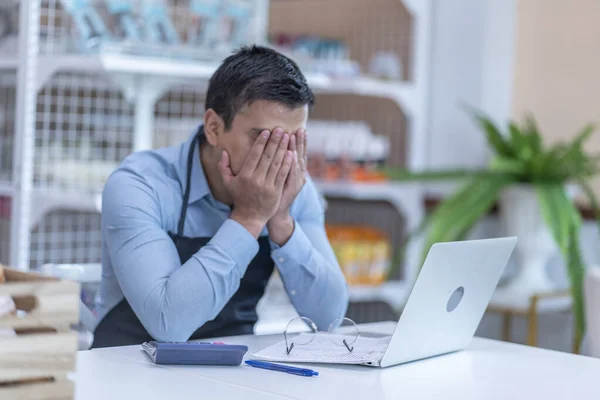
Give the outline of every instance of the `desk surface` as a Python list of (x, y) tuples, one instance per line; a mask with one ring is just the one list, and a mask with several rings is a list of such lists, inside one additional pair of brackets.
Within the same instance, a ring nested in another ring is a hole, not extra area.
[[(187, 398), (212, 398), (237, 399), (242, 397), (250, 399), (330, 399), (341, 398), (398, 399), (403, 398), (418, 399), (433, 398), (456, 399), (563, 399), (567, 398), (586, 399), (600, 399), (600, 360), (581, 356), (479, 338), (475, 338), (468, 349), (452, 354), (383, 369), (358, 366), (310, 365), (320, 373), (320, 377), (308, 378), (248, 367), (159, 366), (152, 364), (138, 346), (100, 349), (80, 352), (78, 358), (76, 389), (76, 400), (119, 399), (129, 400), (136, 398), (145, 400)], [(230, 344), (245, 344), (249, 346), (248, 359), (255, 352), (282, 339), (281, 335), (264, 336), (243, 336), (218, 339)], [(365, 331), (392, 332), (393, 323), (363, 325)]]

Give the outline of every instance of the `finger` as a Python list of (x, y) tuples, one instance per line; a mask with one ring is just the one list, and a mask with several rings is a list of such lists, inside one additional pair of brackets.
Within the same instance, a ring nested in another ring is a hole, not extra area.
[(305, 155), (305, 130), (301, 129), (299, 129), (297, 133), (297, 145), (298, 159), (302, 162), (303, 162)]
[(261, 132), (257, 139), (255, 141), (245, 161), (243, 169), (247, 171), (254, 171), (257, 167), (267, 144), (271, 133), (266, 130)]
[(220, 161), (218, 163), (218, 168), (222, 178), (225, 184), (227, 185), (234, 179), (234, 175), (231, 169), (229, 156), (227, 151), (223, 151), (221, 157)]
[(293, 159), (293, 163), (287, 178), (286, 179), (285, 186), (283, 187), (289, 187), (295, 184), (295, 179), (296, 181), (299, 171), (299, 167), (298, 160), (295, 156)]
[(273, 132), (263, 152), (257, 167), (256, 168), (256, 172), (264, 177), (267, 173), (274, 158), (278, 148), (283, 135), (283, 130), (280, 128), (276, 128)]
[(291, 137), (286, 133), (284, 133), (274, 158), (267, 174), (267, 179), (266, 177), (267, 182), (274, 182), (280, 169), (284, 159), (285, 155), (288, 150), (289, 138)]
[(291, 135), (289, 149), (295, 154), (293, 155), (297, 155), (297, 133)]
[(285, 155), (284, 160), (275, 180), (275, 185), (278, 189), (282, 189), (284, 185), (292, 167), (295, 162), (292, 152), (288, 150)]
[(304, 163), (303, 165), (303, 169), (306, 170), (308, 156), (307, 137), (307, 132), (305, 129), (304, 134), (304, 152), (303, 159)]

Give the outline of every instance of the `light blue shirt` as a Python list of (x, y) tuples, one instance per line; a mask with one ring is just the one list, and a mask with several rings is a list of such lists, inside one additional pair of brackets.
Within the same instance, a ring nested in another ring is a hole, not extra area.
[[(176, 248), (167, 232), (176, 233), (185, 190), (187, 158), (193, 136), (180, 146), (134, 153), (126, 158), (108, 180), (103, 191), (102, 211), (103, 270), (97, 305), (100, 319), (125, 297), (149, 334), (158, 341), (183, 341), (206, 322), (214, 319), (237, 290), (248, 265), (258, 252), (258, 241), (241, 225), (229, 218), (231, 208), (212, 197), (197, 150), (194, 154), (189, 203), (183, 235), (190, 237), (212, 237), (209, 243), (182, 265)], [(326, 329), (333, 320), (344, 316), (348, 303), (347, 285), (325, 233), (323, 201), (309, 178), (290, 209), (295, 225), (293, 234), (282, 248), (271, 242), (271, 256), (294, 306), (299, 314), (311, 318), (320, 329)], [(269, 234), (265, 228), (262, 235)]]

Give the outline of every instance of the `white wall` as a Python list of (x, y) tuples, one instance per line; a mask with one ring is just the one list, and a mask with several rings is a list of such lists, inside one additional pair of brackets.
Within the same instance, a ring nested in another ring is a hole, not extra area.
[[(432, 59), (431, 78), (429, 134), (427, 157), (427, 164), (430, 168), (453, 167), (475, 167), (484, 165), (488, 158), (487, 146), (483, 136), (462, 106), (466, 104), (483, 110), (498, 121), (506, 121), (509, 116), (511, 100), (514, 11), (514, 0), (435, 0), (433, 9)], [(437, 193), (440, 189), (432, 188), (432, 192)]]

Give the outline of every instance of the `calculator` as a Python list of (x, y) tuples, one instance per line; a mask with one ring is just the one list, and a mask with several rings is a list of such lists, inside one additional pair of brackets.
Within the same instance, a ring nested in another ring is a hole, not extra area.
[(240, 365), (244, 356), (248, 350), (248, 347), (244, 345), (232, 345), (215, 342), (164, 342), (150, 341), (142, 344), (142, 348), (151, 360), (156, 364), (193, 365), (220, 365), (235, 366)]

